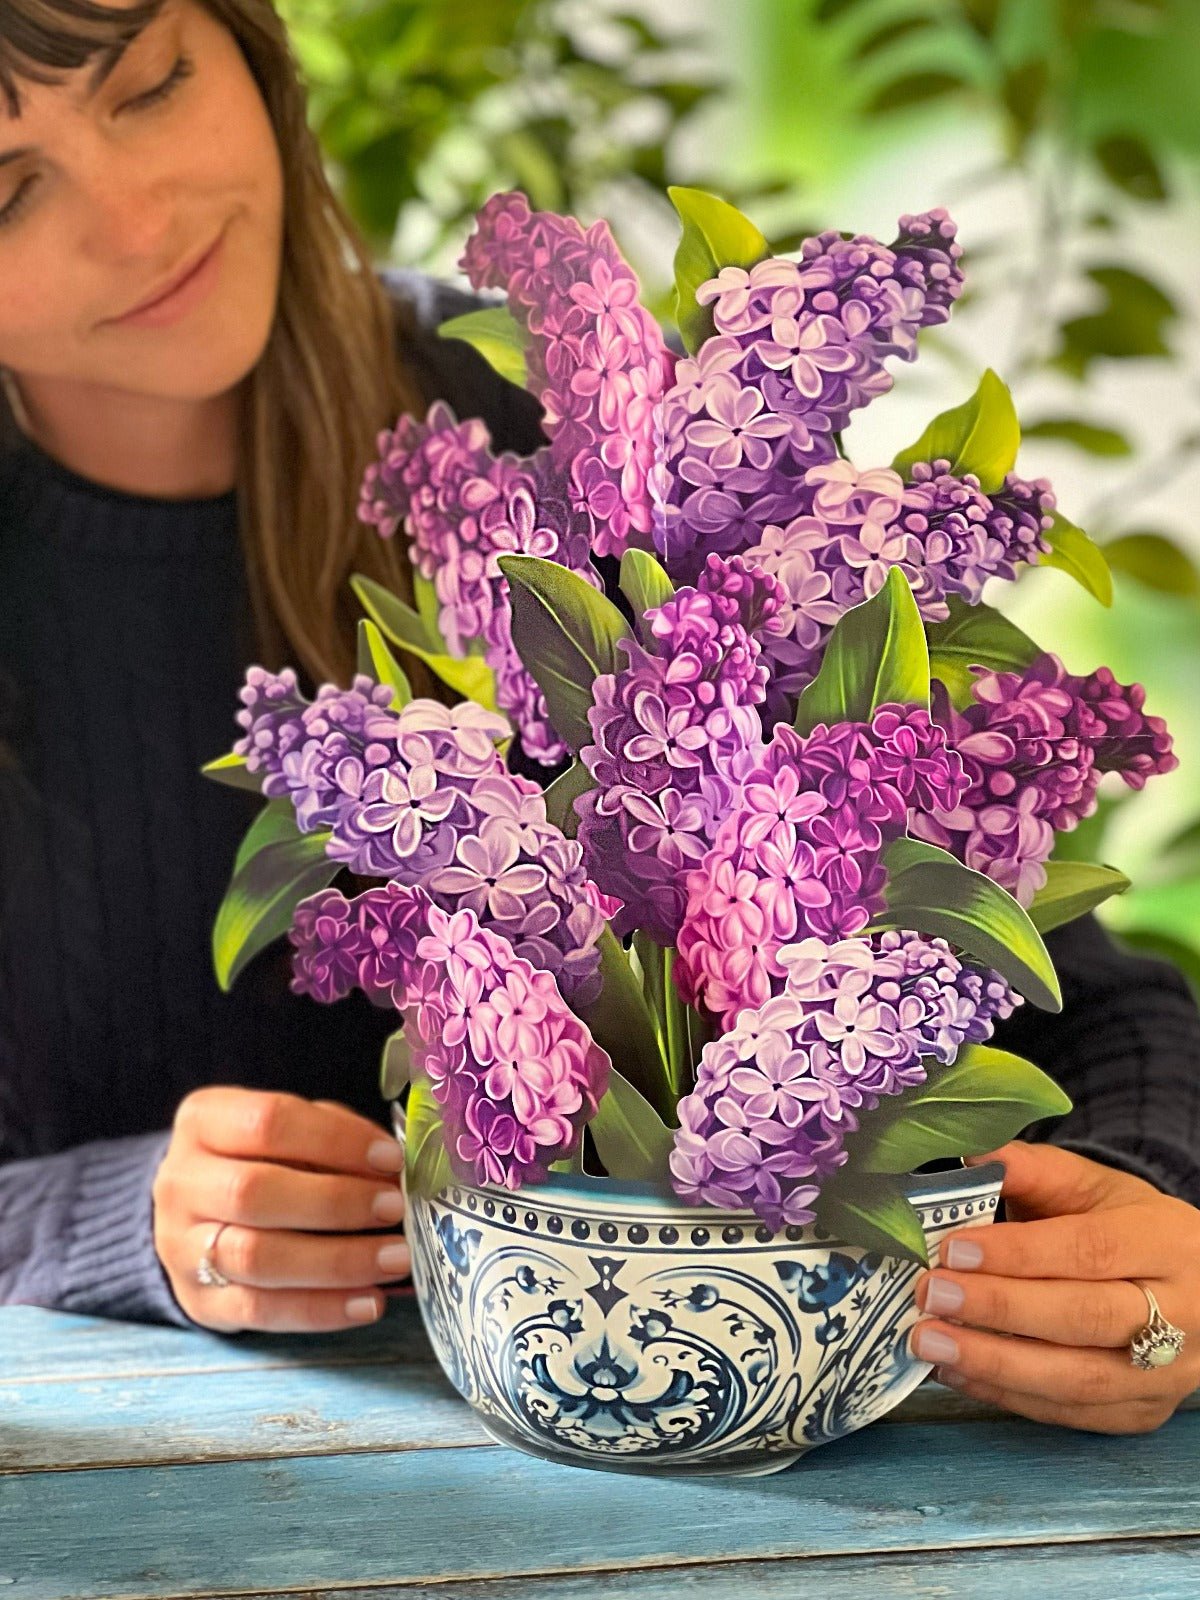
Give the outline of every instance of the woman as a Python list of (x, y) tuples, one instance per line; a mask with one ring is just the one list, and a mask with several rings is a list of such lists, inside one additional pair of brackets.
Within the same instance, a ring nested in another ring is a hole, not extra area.
[[(374, 1062), (389, 1019), (360, 997), (327, 1009), (289, 994), (287, 950), (267, 951), (221, 996), (210, 973), (209, 928), (256, 798), (204, 782), (196, 768), (230, 744), (236, 691), (250, 660), (299, 663), (312, 685), (351, 672), (354, 616), (344, 579), (358, 569), (411, 594), (400, 552), (357, 523), (356, 493), (379, 429), (443, 394), (461, 415), (483, 415), (498, 446), (529, 453), (540, 441), (537, 402), (498, 379), (470, 349), (433, 333), (439, 319), (478, 302), (409, 273), (376, 274), (324, 177), (280, 21), (267, 0), (6, 1), (0, 9), (0, 284), (0, 365), (9, 373), (0, 436), (0, 796), (0, 1299), (217, 1329), (334, 1330), (380, 1314), (384, 1285), (408, 1274), (393, 1141), (384, 1138)], [(1121, 956), (1092, 922), (1055, 941), (1068, 1001), (1062, 1021), (1024, 1018), (999, 1040), (1043, 1059), (1079, 1104), (1053, 1133), (1057, 1146), (1006, 1146), (1010, 1214), (1046, 1220), (993, 1226), (977, 1262), (961, 1256), (922, 1282), (926, 1338), (945, 1375), (1024, 1413), (1113, 1432), (1156, 1425), (1200, 1379), (1200, 1019), (1170, 968)], [(1178, 1363), (1152, 1375), (1131, 1367), (1125, 1347), (1147, 1316), (1135, 1276), (1150, 1282), (1166, 1315), (1194, 1336)], [(194, 279), (155, 313), (129, 314), (201, 260)], [(217, 1282), (196, 1270), (220, 1223)]]

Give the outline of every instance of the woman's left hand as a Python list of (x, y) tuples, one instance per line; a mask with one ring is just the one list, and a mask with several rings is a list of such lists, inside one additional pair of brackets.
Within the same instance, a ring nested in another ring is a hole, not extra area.
[[(937, 1378), (962, 1392), (1035, 1420), (1106, 1433), (1147, 1433), (1168, 1420), (1186, 1396), (1200, 1387), (1200, 1210), (1135, 1177), (1052, 1145), (1017, 1142), (969, 1161), (1001, 1160), (1007, 1167), (1002, 1192), (1010, 1221), (960, 1230), (941, 1239), (938, 1267), (917, 1280), (917, 1305), (927, 1314), (910, 1336), (914, 1355), (938, 1364)], [(1185, 1343), (1173, 1363), (1146, 1371), (1131, 1364), (1129, 1342), (1150, 1319), (1148, 1300), (1133, 1279), (1142, 1280), (1154, 1291), (1162, 1316), (1185, 1332)]]

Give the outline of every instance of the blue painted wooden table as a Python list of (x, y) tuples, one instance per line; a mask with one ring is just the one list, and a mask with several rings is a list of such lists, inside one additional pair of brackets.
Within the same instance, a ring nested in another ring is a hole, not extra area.
[(883, 1423), (812, 1454), (788, 1471), (769, 1478), (677, 1480), (628, 1477), (549, 1465), (490, 1443), (437, 1368), (412, 1299), (396, 1297), (380, 1324), (334, 1336), (236, 1337), (63, 1315), (32, 1307), (0, 1307), (0, 1600), (129, 1600), (133, 1597), (265, 1596), (335, 1600), (430, 1595), (449, 1600), (614, 1600), (618, 1597), (818, 1597), (822, 1600), (1009, 1600), (1024, 1590), (1062, 1600), (1195, 1600), (1200, 1594), (1200, 1406), (1194, 1403), (1154, 1435), (1120, 1438), (1046, 1428), (986, 1409), (927, 1383)]

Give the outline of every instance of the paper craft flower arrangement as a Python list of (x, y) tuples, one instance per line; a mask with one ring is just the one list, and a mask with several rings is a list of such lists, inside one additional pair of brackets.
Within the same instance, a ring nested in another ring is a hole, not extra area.
[[(1177, 764), (1163, 723), (1104, 668), (1077, 676), (980, 600), (985, 583), (1048, 561), (1112, 601), (1103, 555), (1056, 510), (1050, 487), (1014, 471), (1020, 433), (1008, 391), (994, 372), (886, 467), (855, 464), (843, 438), (853, 413), (891, 388), (889, 361), (914, 359), (920, 329), (946, 321), (963, 284), (954, 225), (943, 211), (902, 218), (893, 243), (828, 231), (781, 257), (737, 210), (700, 190), (670, 190), (684, 227), (675, 265), (681, 357), (646, 310), (607, 225), (532, 210), (520, 192), (497, 194), (480, 210), (460, 263), (475, 288), (504, 290), (504, 302), (444, 325), (539, 398), (547, 443), (530, 458), (494, 450), (487, 426), (441, 402), (381, 433), (358, 510), (383, 538), (404, 537), (415, 573), (416, 610), (361, 577), (360, 676), (304, 699), (293, 672), (248, 672), (234, 751), (205, 770), (259, 788), (269, 803), (245, 842), (213, 939), (221, 982), (286, 929), (294, 946), (294, 989), (328, 1003), (359, 988), (403, 1022), (384, 1056), (384, 1093), (407, 1091), (409, 1182), (428, 1194), (449, 1180), (519, 1189), (563, 1168), (590, 1171), (666, 1182), (690, 1205), (749, 1209), (771, 1228), (816, 1222), (865, 1247), (924, 1258), (924, 1237), (898, 1176), (930, 1160), (990, 1149), (1070, 1102), (1036, 1067), (984, 1043), (1021, 999), (1056, 1010), (1061, 996), (1041, 935), (1128, 885), (1112, 868), (1053, 862), (1054, 839), (1092, 811), (1105, 773), (1136, 787)], [(416, 700), (388, 644), (423, 659), (462, 701)], [(507, 764), (514, 734), (530, 760), (564, 769), (546, 791)], [(342, 868), (372, 885), (331, 887)]]

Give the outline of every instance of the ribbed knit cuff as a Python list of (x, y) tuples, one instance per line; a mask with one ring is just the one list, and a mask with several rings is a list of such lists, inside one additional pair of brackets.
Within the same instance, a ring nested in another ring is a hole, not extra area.
[(76, 1148), (78, 1175), (61, 1227), (61, 1310), (193, 1328), (201, 1326), (186, 1314), (176, 1300), (154, 1246), (152, 1185), (171, 1138), (171, 1130), (97, 1142)]

